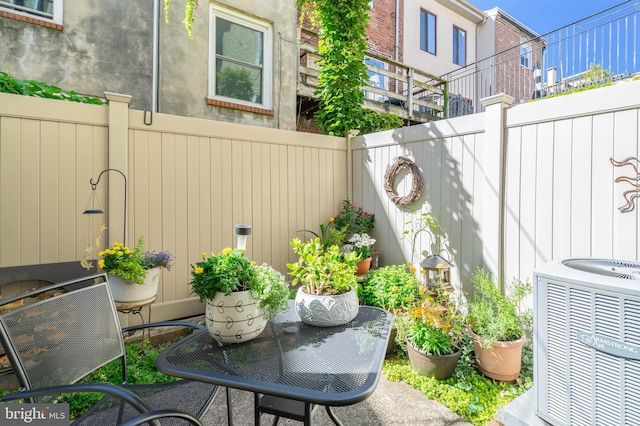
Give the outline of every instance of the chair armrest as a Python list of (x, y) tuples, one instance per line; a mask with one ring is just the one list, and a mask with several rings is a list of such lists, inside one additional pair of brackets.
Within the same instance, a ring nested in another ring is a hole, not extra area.
[(8, 394), (0, 398), (0, 402), (33, 398), (43, 396), (51, 396), (62, 393), (94, 392), (106, 394), (113, 396), (128, 403), (141, 413), (146, 413), (152, 411), (148, 404), (135, 394), (126, 389), (119, 386), (109, 384), (89, 383), (79, 383), (81, 384), (62, 385), (30, 390), (24, 390)]
[(166, 321), (164, 322), (160, 322), (145, 324), (136, 325), (122, 328), (122, 332), (132, 331), (136, 330), (149, 328), (156, 327), (181, 326), (194, 328), (199, 329), (205, 328), (202, 325), (188, 321)]
[(164, 409), (149, 412), (128, 421), (120, 424), (120, 426), (135, 426), (140, 425), (144, 423), (163, 418), (180, 418), (198, 426), (202, 426), (201, 422), (190, 414), (182, 411), (176, 410), (172, 410)]

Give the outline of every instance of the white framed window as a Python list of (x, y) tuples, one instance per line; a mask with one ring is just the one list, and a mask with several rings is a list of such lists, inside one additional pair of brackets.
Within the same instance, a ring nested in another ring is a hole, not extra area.
[(267, 22), (211, 4), (210, 28), (209, 89), (209, 98), (226, 100), (236, 103), (251, 105), (256, 105), (262, 108), (270, 109), (272, 105), (272, 58), (273, 54), (272, 35), (272, 26)]
[(453, 63), (462, 66), (466, 66), (466, 31), (455, 26), (453, 28)]
[(436, 55), (436, 15), (429, 12), (421, 9), (420, 12), (420, 49), (431, 54)]
[(532, 68), (532, 49), (528, 46), (520, 46), (520, 64), (524, 67), (530, 69)]
[(8, 10), (15, 13), (22, 15), (45, 20), (53, 22), (62, 25), (62, 12), (63, 0), (0, 0), (0, 9)]

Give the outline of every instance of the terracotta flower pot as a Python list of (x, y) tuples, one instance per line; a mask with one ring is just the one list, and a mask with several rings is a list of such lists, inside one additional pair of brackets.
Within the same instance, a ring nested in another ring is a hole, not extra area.
[(440, 380), (446, 380), (452, 376), (462, 351), (458, 350), (452, 354), (438, 356), (428, 354), (415, 347), (409, 342), (407, 342), (408, 353), (411, 365), (414, 371), (421, 375), (431, 377)]
[(357, 273), (356, 271), (355, 275), (360, 276), (364, 275), (368, 273), (370, 269), (372, 258), (373, 257), (369, 257), (363, 260), (362, 260), (356, 264), (358, 268)]
[(478, 342), (479, 336), (469, 328), (469, 333), (473, 340), (478, 370), (487, 377), (500, 381), (512, 381), (518, 378), (520, 374), (522, 354), (522, 347), (526, 340), (526, 336), (523, 335), (520, 339), (513, 341), (497, 341), (490, 349), (483, 349)]

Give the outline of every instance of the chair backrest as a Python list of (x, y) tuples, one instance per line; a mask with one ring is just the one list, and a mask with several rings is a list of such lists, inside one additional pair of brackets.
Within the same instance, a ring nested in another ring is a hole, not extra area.
[(106, 274), (98, 274), (44, 287), (0, 302), (0, 339), (22, 388), (29, 389), (74, 383), (86, 375), (117, 358), (124, 358), (124, 344), (117, 312), (110, 291)]

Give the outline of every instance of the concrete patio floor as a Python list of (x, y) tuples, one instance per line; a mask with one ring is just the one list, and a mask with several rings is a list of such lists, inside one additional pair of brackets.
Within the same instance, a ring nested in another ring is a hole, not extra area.
[[(332, 410), (345, 426), (468, 426), (472, 425), (438, 402), (428, 399), (420, 392), (405, 383), (389, 381), (382, 375), (378, 385), (372, 396), (364, 401), (350, 406), (342, 407), (336, 407)], [(245, 426), (254, 424), (253, 394), (245, 391), (231, 389), (234, 425)], [(223, 389), (215, 400), (213, 405), (203, 420), (204, 426), (227, 425), (226, 396)], [(334, 425), (324, 408), (319, 407), (313, 415), (313, 424), (317, 426), (330, 426)], [(278, 425), (287, 426), (297, 426), (303, 423), (287, 419), (281, 419)], [(263, 425), (271, 425), (274, 417), (263, 413), (261, 420)]]

